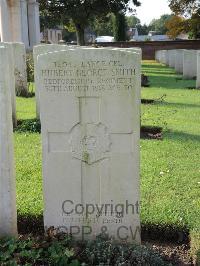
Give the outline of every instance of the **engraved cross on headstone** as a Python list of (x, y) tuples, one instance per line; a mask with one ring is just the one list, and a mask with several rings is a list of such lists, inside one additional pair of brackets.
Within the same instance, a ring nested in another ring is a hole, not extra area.
[[(83, 165), (87, 164), (86, 169), (93, 164), (98, 163), (105, 159), (109, 159), (111, 153), (116, 154), (124, 153), (133, 152), (133, 132), (121, 133), (114, 132), (110, 132), (108, 126), (102, 123), (101, 116), (101, 97), (78, 97), (79, 107), (79, 123), (73, 126), (69, 132), (48, 132), (48, 145), (50, 153), (63, 152), (70, 153), (72, 158), (76, 159), (81, 160)], [(100, 188), (99, 190), (99, 204), (101, 202)], [(82, 204), (84, 201), (84, 195), (82, 195)], [(84, 178), (82, 175), (82, 182), (84, 185)], [(99, 172), (99, 179), (101, 179), (101, 176)]]

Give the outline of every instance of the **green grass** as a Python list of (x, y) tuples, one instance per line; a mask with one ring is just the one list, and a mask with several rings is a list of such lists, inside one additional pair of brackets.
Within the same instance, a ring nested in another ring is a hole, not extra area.
[(166, 224), (183, 227), (185, 226), (190, 229), (200, 229), (200, 146), (200, 133), (199, 129), (200, 121), (200, 91), (194, 90), (189, 90), (185, 87), (195, 87), (195, 81), (189, 81), (179, 80), (180, 76), (176, 75), (173, 70), (160, 65), (154, 62), (143, 62), (143, 72), (150, 76), (151, 87), (142, 89), (142, 98), (151, 99), (160, 99), (164, 94), (164, 100), (152, 105), (142, 105), (142, 125), (149, 125), (162, 126), (164, 130), (164, 137), (162, 141), (152, 140), (141, 140), (141, 182), (142, 202), (141, 217), (143, 223)]
[[(191, 80), (184, 80), (171, 69), (151, 61), (143, 61), (143, 72), (150, 77), (151, 87), (142, 89), (142, 98), (158, 100), (155, 104), (147, 105), (142, 105), (142, 125), (159, 126), (163, 127), (163, 140), (141, 140), (141, 198), (142, 202), (141, 215), (142, 224), (171, 225), (176, 228), (181, 227), (186, 227), (190, 230), (199, 232), (200, 228), (200, 118), (200, 91), (187, 89), (187, 87), (195, 87), (195, 81)], [(18, 213), (22, 215), (38, 215), (42, 214), (43, 205), (42, 196), (41, 157), (41, 144), (40, 135), (36, 133), (21, 133), (15, 132), (15, 149), (17, 180), (17, 201)], [(35, 117), (35, 103), (34, 98), (25, 99), (21, 98), (17, 98), (17, 114), (19, 119), (29, 119)]]

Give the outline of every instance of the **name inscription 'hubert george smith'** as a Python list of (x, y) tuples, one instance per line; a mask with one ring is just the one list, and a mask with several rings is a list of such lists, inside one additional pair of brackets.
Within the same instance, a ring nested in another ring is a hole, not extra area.
[(52, 62), (52, 68), (44, 69), (41, 70), (41, 75), (44, 79), (43, 80), (44, 88), (49, 92), (64, 92), (62, 93), (71, 92), (102, 92), (106, 91), (115, 92), (125, 90), (130, 90), (134, 89), (134, 80), (136, 73), (135, 68), (129, 68), (125, 67), (118, 61), (90, 61), (86, 62), (81, 62), (78, 66), (73, 64), (73, 62)]

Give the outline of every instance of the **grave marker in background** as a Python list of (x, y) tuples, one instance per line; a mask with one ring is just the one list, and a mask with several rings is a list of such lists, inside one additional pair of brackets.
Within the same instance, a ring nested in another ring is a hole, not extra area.
[(25, 45), (22, 43), (12, 43), (13, 51), (14, 61), (15, 85), (15, 89), (17, 93), (17, 95), (27, 96), (28, 92), (27, 81), (26, 58), (26, 54)]
[[(9, 59), (8, 68), (8, 73), (7, 73), (9, 77), (8, 81), (9, 83), (8, 87), (10, 90), (12, 106), (12, 112), (13, 126), (16, 127), (17, 125), (16, 107), (16, 99), (15, 82), (15, 66), (14, 68), (15, 63), (14, 58), (13, 47), (12, 43), (0, 43), (0, 47), (6, 47), (9, 52), (8, 53), (8, 61)], [(0, 64), (4, 65), (4, 63), (2, 64), (3, 61), (1, 61)]]
[(197, 50), (184, 50), (183, 57), (183, 77), (187, 79), (187, 78), (190, 79), (195, 78), (197, 75)]
[(174, 68), (175, 66), (176, 51), (177, 50), (168, 50), (169, 60), (169, 66)]
[(13, 155), (13, 144), (12, 135), (13, 131), (12, 120), (11, 92), (9, 87), (10, 85), (10, 61), (9, 57), (10, 49), (5, 47), (0, 46), (0, 62), (4, 62), (0, 64), (0, 237), (5, 236), (17, 236), (17, 224), (16, 203), (15, 180), (14, 164)]
[(184, 50), (182, 49), (178, 49), (176, 50), (175, 63), (175, 69), (177, 73), (183, 73), (183, 56)]

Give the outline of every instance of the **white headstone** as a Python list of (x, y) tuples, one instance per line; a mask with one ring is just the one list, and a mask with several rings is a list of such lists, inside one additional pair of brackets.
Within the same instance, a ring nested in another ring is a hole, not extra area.
[(169, 66), (174, 68), (175, 66), (176, 51), (177, 50), (168, 50), (169, 60)]
[(159, 57), (159, 62), (162, 63), (163, 63), (163, 50), (160, 50)]
[(137, 49), (129, 49), (83, 48), (72, 49), (44, 54), (38, 56), (36, 65), (39, 81), (43, 151), (44, 198), (45, 202), (44, 223), (46, 228), (53, 226), (61, 228), (70, 232), (79, 238), (93, 238), (100, 233), (105, 232), (119, 241), (126, 240), (130, 242), (140, 242), (140, 222), (138, 209), (139, 203), (139, 150), (140, 120), (141, 52)]
[(26, 54), (25, 45), (22, 43), (12, 43), (14, 60), (15, 76), (15, 88), (18, 96), (19, 95), (26, 96), (28, 92), (27, 84), (27, 80), (26, 61)]
[(198, 51), (197, 56), (197, 75), (196, 88), (200, 89), (200, 51)]
[(176, 50), (175, 59), (175, 69), (177, 73), (183, 73), (183, 56), (184, 50), (182, 49), (178, 49)]
[(161, 50), (160, 50), (156, 52), (156, 58), (158, 62), (161, 62), (161, 52), (162, 54)]
[[(72, 46), (63, 45), (53, 44), (42, 44), (40, 45), (34, 46), (33, 53), (34, 64), (38, 63), (37, 62), (37, 57), (42, 54), (45, 53), (49, 52), (58, 51), (66, 50), (70, 48), (72, 48)], [(36, 116), (39, 120), (40, 116), (40, 111), (39, 88), (39, 83), (37, 69), (35, 66), (34, 71), (35, 85), (35, 89), (36, 107)]]
[(194, 78), (197, 76), (197, 50), (184, 50), (183, 61), (183, 77), (187, 79)]
[(161, 62), (166, 65), (170, 64), (169, 63), (169, 59), (168, 50), (162, 50), (161, 57)]
[(39, 5), (38, 1), (34, 0), (29, 0), (28, 3), (28, 19), (29, 31), (29, 35), (30, 47), (34, 47), (34, 45), (36, 45), (40, 43), (40, 28), (39, 11)]
[[(9, 65), (8, 69), (9, 80), (8, 78), (10, 92), (11, 94), (12, 110), (12, 114), (13, 124), (15, 128), (17, 124), (16, 107), (16, 100), (15, 83), (15, 77), (14, 72), (15, 74), (15, 70), (14, 63), (15, 65), (14, 56), (13, 47), (12, 43), (0, 43), (1, 48), (2, 47), (6, 47), (9, 51), (8, 55)], [(4, 65), (3, 61), (0, 61), (0, 65)]]
[(10, 77), (9, 64), (10, 63), (9, 56), (9, 49), (4, 47), (0, 47), (0, 62), (4, 62), (0, 66), (0, 237), (5, 236), (13, 236), (17, 235), (17, 226), (16, 203), (15, 180), (14, 164), (13, 157), (13, 145), (12, 134), (13, 130), (12, 123), (12, 117), (11, 96), (9, 86), (10, 85), (9, 81)]

